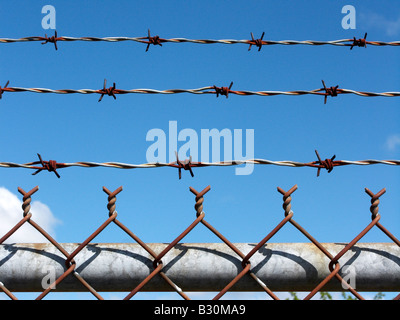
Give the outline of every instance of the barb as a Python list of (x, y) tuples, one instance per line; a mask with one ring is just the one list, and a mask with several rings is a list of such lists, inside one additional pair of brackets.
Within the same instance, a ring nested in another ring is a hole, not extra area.
[(248, 49), (249, 52), (251, 50), (251, 46), (254, 45), (258, 47), (258, 51), (260, 51), (262, 47), (263, 43), (262, 44), (262, 40), (264, 36), (265, 32), (263, 32), (260, 39), (254, 39), (253, 33), (251, 31), (251, 37), (252, 39)]
[[(132, 164), (117, 162), (86, 162), (86, 161), (67, 163), (59, 163), (54, 160), (47, 161), (43, 161), (38, 153), (39, 161), (22, 164), (11, 162), (0, 162), (0, 168), (20, 168), (33, 169), (38, 170), (33, 174), (36, 174), (43, 170), (55, 173), (59, 177), (56, 169), (62, 168), (73, 167), (92, 168), (99, 167), (123, 169), (144, 169), (166, 167), (178, 168), (181, 176), (181, 169), (189, 170), (194, 177), (192, 168), (197, 167), (222, 167), (242, 165), (246, 164), (263, 165), (271, 165), (289, 167), (310, 167), (318, 169), (317, 176), (320, 174), (320, 169), (326, 169), (328, 173), (332, 171), (334, 167), (349, 165), (358, 165), (363, 166), (380, 164), (385, 165), (396, 166), (400, 166), (400, 160), (372, 160), (374, 159), (353, 161), (347, 160), (334, 160), (335, 156), (329, 159), (321, 160), (317, 150), (314, 150), (319, 160), (306, 163), (286, 160), (280, 161), (276, 161), (264, 159), (258, 159), (238, 160), (214, 162), (192, 162), (191, 159), (183, 161), (178, 160), (174, 162), (168, 163), (153, 162), (140, 164)], [(36, 165), (41, 163), (41, 167)]]
[(104, 79), (103, 89), (99, 90), (99, 93), (101, 93), (101, 95), (98, 101), (99, 102), (100, 102), (105, 94), (107, 94), (109, 96), (113, 96), (114, 100), (116, 100), (115, 92), (116, 90), (116, 86), (115, 82), (114, 82), (112, 87), (106, 88), (106, 79)]
[(30, 163), (30, 165), (41, 164), (42, 166), (43, 167), (38, 167), (32, 166), (33, 169), (37, 169), (38, 170), (31, 175), (35, 175), (37, 174), (43, 170), (46, 170), (50, 172), (54, 172), (57, 177), (60, 178), (60, 176), (57, 171), (57, 167), (58, 168), (64, 167), (63, 164), (58, 163), (54, 160), (47, 161), (43, 161), (41, 156), (38, 152), (39, 161), (34, 162)]
[(33, 36), (13, 39), (14, 38), (0, 38), (0, 43), (32, 42), (37, 41), (54, 42), (59, 41), (73, 42), (74, 41), (97, 42), (116, 42), (129, 41), (143, 43), (147, 44), (146, 52), (148, 51), (150, 44), (162, 46), (162, 43), (182, 43), (205, 44), (237, 44), (256, 45), (260, 50), (261, 46), (268, 45), (282, 45), (286, 46), (291, 45), (302, 45), (319, 46), (324, 45), (348, 47), (352, 50), (353, 46), (366, 47), (366, 45), (381, 46), (400, 46), (400, 41), (385, 42), (383, 41), (366, 41), (366, 33), (363, 39), (341, 39), (328, 41), (306, 40), (262, 40), (263, 36), (259, 39), (252, 38), (251, 40), (245, 39), (241, 40), (233, 39), (199, 39), (175, 38), (165, 39), (158, 36), (150, 37), (150, 30), (148, 30), (148, 37), (92, 37), (88, 36), (84, 37), (73, 37), (65, 36), (57, 37), (57, 33), (55, 36), (53, 41), (53, 37), (49, 38), (37, 37)]
[(3, 89), (6, 89), (9, 83), (9, 81), (7, 81), (6, 85), (2, 88), (0, 85), (0, 99), (2, 99), (2, 95), (5, 90)]
[(229, 93), (241, 96), (269, 96), (286, 95), (290, 96), (311, 95), (321, 95), (325, 97), (325, 104), (326, 102), (327, 96), (336, 96), (339, 94), (352, 94), (365, 97), (400, 97), (400, 92), (383, 92), (379, 93), (373, 92), (357, 91), (349, 89), (338, 89), (339, 86), (327, 88), (324, 81), (322, 81), (324, 87), (312, 90), (277, 91), (267, 91), (231, 90), (233, 82), (227, 87), (208, 86), (194, 89), (169, 89), (165, 90), (149, 89), (142, 88), (126, 90), (116, 88), (114, 83), (112, 87), (106, 89), (106, 80), (104, 80), (103, 88), (99, 90), (93, 89), (60, 89), (38, 88), (8, 87), (8, 81), (4, 88), (0, 88), (0, 99), (3, 92), (21, 92), (42, 93), (65, 94), (101, 94), (99, 101), (101, 101), (104, 95), (113, 96), (115, 100), (117, 94), (179, 94), (183, 93), (196, 94), (216, 94), (216, 96), (223, 95), (227, 98)]
[(215, 91), (217, 98), (220, 95), (225, 95), (227, 99), (228, 97), (229, 92), (233, 92), (231, 90), (233, 83), (232, 81), (229, 86), (230, 87), (217, 87), (214, 85), (213, 87)]
[(178, 157), (178, 153), (176, 151), (175, 153), (177, 161), (176, 159), (176, 161), (178, 169), (179, 179), (181, 179), (181, 169), (188, 170), (189, 170), (192, 177), (194, 177), (194, 174), (192, 170), (192, 161), (191, 163), (192, 158), (190, 155), (190, 158), (188, 160), (180, 161)]
[(363, 39), (358, 39), (357, 41), (355, 37), (354, 36), (353, 43), (351, 46), (350, 50), (352, 50), (354, 46), (363, 47), (367, 48), (366, 47), (367, 40), (366, 42), (366, 40), (367, 34), (366, 32)]
[(342, 163), (341, 161), (337, 161), (335, 162), (334, 160), (336, 156), (337, 155), (333, 155), (330, 159), (324, 159), (326, 160), (322, 161), (317, 150), (315, 150), (316, 156), (317, 154), (318, 161), (315, 162), (315, 165), (316, 163), (318, 169), (317, 174), (317, 178), (320, 174), (320, 172), (321, 168), (325, 168), (328, 172), (329, 173), (333, 170), (334, 166), (342, 165)]
[(55, 31), (55, 35), (50, 37), (49, 39), (47, 36), (47, 34), (45, 34), (45, 37), (41, 39), (45, 41), (41, 43), (43, 44), (41, 45), (48, 43), (48, 42), (53, 43), (54, 43), (55, 49), (58, 50), (57, 43), (57, 41), (61, 39), (57, 37), (57, 31)]
[(159, 36), (157, 35), (153, 37), (151, 37), (150, 30), (148, 30), (148, 38), (147, 36), (148, 41), (142, 41), (143, 43), (147, 43), (146, 52), (148, 51), (149, 47), (151, 44), (156, 45), (162, 46), (162, 42), (166, 42), (166, 40), (164, 39), (159, 38)]
[(337, 90), (339, 86), (338, 85), (334, 87), (327, 88), (323, 79), (322, 82), (325, 92), (324, 104), (326, 104), (328, 95), (329, 96), (334, 97), (338, 95), (338, 90)]

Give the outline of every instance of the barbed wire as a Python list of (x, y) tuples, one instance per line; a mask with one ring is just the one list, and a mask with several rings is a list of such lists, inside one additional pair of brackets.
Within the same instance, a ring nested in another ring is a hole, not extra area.
[(51, 43), (55, 44), (55, 49), (58, 50), (57, 43), (59, 41), (71, 42), (75, 41), (96, 42), (115, 42), (132, 41), (147, 44), (146, 51), (148, 51), (150, 45), (157, 45), (162, 46), (162, 43), (183, 43), (206, 44), (245, 44), (249, 46), (248, 50), (250, 50), (252, 45), (257, 46), (259, 52), (264, 45), (306, 45), (317, 46), (326, 45), (350, 47), (351, 50), (354, 46), (361, 47), (366, 47), (367, 45), (380, 46), (400, 46), (400, 41), (385, 42), (383, 41), (366, 41), (367, 33), (365, 33), (364, 38), (356, 39), (356, 36), (351, 39), (343, 39), (328, 41), (304, 40), (281, 40), (277, 41), (271, 40), (263, 40), (265, 33), (263, 31), (261, 38), (255, 39), (251, 31), (251, 39), (235, 40), (237, 39), (198, 39), (176, 38), (161, 38), (157, 35), (152, 37), (148, 29), (148, 35), (144, 37), (80, 37), (58, 36), (57, 31), (55, 31), (55, 36), (48, 37), (46, 33), (45, 37), (35, 36), (12, 39), (13, 38), (0, 38), (0, 43), (7, 43), (26, 42), (41, 41), (42, 44)]
[(167, 163), (159, 162), (152, 162), (140, 164), (131, 164), (119, 162), (93, 162), (85, 161), (66, 163), (60, 163), (54, 160), (44, 161), (39, 153), (37, 154), (40, 160), (23, 164), (11, 162), (0, 162), (0, 168), (23, 168), (37, 170), (32, 174), (35, 175), (44, 170), (54, 172), (57, 177), (61, 178), (57, 170), (58, 169), (73, 167), (92, 168), (99, 167), (123, 169), (144, 169), (166, 167), (178, 168), (179, 172), (179, 179), (181, 179), (181, 170), (189, 170), (192, 177), (194, 176), (192, 168), (203, 167), (223, 167), (244, 165), (248, 164), (259, 165), (271, 165), (289, 167), (308, 167), (317, 168), (317, 178), (320, 174), (320, 170), (325, 169), (330, 173), (336, 166), (356, 165), (361, 166), (381, 164), (386, 165), (396, 166), (400, 165), (400, 160), (376, 160), (372, 159), (352, 161), (348, 160), (335, 160), (335, 155), (328, 159), (322, 160), (317, 150), (315, 150), (318, 160), (307, 163), (287, 160), (281, 161), (276, 161), (264, 159), (257, 159), (237, 160), (213, 162), (192, 162), (192, 158), (184, 160), (179, 160), (178, 155), (176, 161)]
[(373, 92), (359, 91), (348, 89), (340, 89), (338, 85), (334, 87), (326, 87), (325, 82), (322, 80), (323, 87), (318, 89), (310, 90), (280, 91), (260, 91), (238, 90), (232, 90), (233, 82), (230, 83), (229, 87), (206, 86), (204, 87), (193, 89), (169, 89), (165, 90), (147, 89), (142, 88), (126, 90), (122, 89), (117, 89), (115, 82), (114, 82), (112, 87), (106, 88), (106, 78), (102, 89), (60, 89), (38, 88), (8, 87), (9, 80), (4, 87), (0, 87), (0, 100), (4, 92), (21, 92), (42, 93), (65, 94), (100, 94), (99, 102), (101, 101), (104, 95), (112, 96), (115, 100), (117, 94), (178, 94), (182, 93), (197, 94), (215, 94), (218, 98), (219, 95), (228, 97), (229, 94), (233, 94), (243, 96), (269, 96), (286, 95), (290, 96), (311, 95), (317, 95), (324, 96), (324, 103), (326, 104), (327, 98), (328, 96), (335, 97), (341, 94), (351, 94), (366, 97), (400, 97), (400, 92)]

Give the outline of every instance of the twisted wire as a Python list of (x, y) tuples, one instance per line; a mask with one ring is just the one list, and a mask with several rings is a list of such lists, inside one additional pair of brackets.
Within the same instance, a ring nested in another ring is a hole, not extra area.
[(375, 218), (379, 213), (379, 206), (380, 202), (379, 198), (386, 192), (386, 189), (384, 187), (382, 190), (375, 194), (370, 190), (367, 188), (365, 188), (365, 192), (371, 197), (371, 202), (370, 211), (372, 215), (372, 219), (376, 219)]
[[(127, 90), (114, 88), (108, 89), (60, 89), (38, 88), (10, 87), (1, 88), (1, 93), (6, 92), (21, 92), (42, 93), (65, 94), (106, 94), (110, 95), (119, 94), (178, 94), (182, 93), (197, 94), (221, 94), (221, 88), (213, 86), (208, 86), (204, 87), (191, 89), (173, 89), (161, 90), (141, 88)], [(277, 91), (268, 91), (232, 90), (230, 88), (222, 87), (225, 88), (224, 94), (227, 96), (228, 93), (243, 96), (270, 96), (285, 95), (292, 96), (309, 95), (334, 96), (325, 88), (320, 88), (312, 90)], [(337, 89), (335, 94), (352, 94), (365, 97), (400, 97), (400, 92), (395, 91), (389, 92), (373, 92), (359, 91), (348, 89)]]
[(23, 211), (23, 215), (24, 217), (30, 212), (31, 208), (31, 196), (25, 196), (24, 194), (22, 206)]
[[(328, 163), (327, 161), (299, 162), (286, 160), (282, 161), (275, 161), (264, 159), (250, 159), (246, 160), (238, 160), (214, 162), (191, 162), (190, 164), (191, 168), (200, 167), (222, 167), (242, 165), (246, 164), (263, 165), (271, 165), (289, 167), (309, 167), (328, 170), (329, 173), (333, 167), (348, 165), (358, 165), (362, 166), (379, 164), (384, 165), (396, 166), (400, 165), (400, 160), (357, 160), (359, 161), (342, 160), (332, 161)], [(123, 169), (144, 169), (166, 167), (179, 168), (176, 162), (167, 163), (157, 162), (152, 162), (140, 164), (132, 164), (117, 162), (86, 162), (86, 161), (66, 163), (59, 163), (51, 160), (57, 169), (62, 168), (73, 167), (92, 168), (99, 167)], [(10, 162), (0, 162), (0, 168), (20, 168), (40, 170), (44, 168), (37, 165), (38, 161), (21, 164)], [(43, 161), (43, 166), (46, 166), (49, 161)]]
[(30, 192), (26, 192), (21, 188), (19, 186), (18, 190), (23, 196), (23, 204), (22, 202), (23, 216), (25, 217), (30, 213), (31, 205), (31, 197), (34, 193), (38, 191), (39, 188), (36, 185), (36, 187), (29, 191)]
[[(153, 38), (157, 38), (158, 42), (181, 43), (208, 44), (235, 44), (258, 45), (256, 44), (265, 45), (306, 45), (319, 46), (323, 45), (344, 46), (354, 46), (355, 39), (341, 39), (328, 41), (306, 40), (280, 40), (276, 41), (272, 40), (263, 40), (259, 39), (255, 40), (245, 39), (240, 40), (234, 39), (189, 39), (180, 37), (178, 38), (172, 38), (166, 39), (157, 37), (123, 37), (119, 36), (111, 37), (94, 37), (88, 36), (84, 37), (56, 36), (53, 41), (59, 41), (72, 42), (76, 41), (95, 42), (117, 42), (130, 41), (148, 44), (151, 43)], [(0, 43), (32, 42), (35, 41), (50, 41), (47, 37), (30, 36), (32, 37), (12, 38), (0, 38)], [(365, 41), (365, 44), (376, 46), (400, 46), (400, 41), (393, 41), (389, 42), (379, 41)]]
[[(246, 164), (267, 165), (271, 165), (293, 167), (324, 167), (311, 163), (306, 163), (287, 160), (280, 161), (276, 161), (264, 159), (249, 159), (247, 160), (238, 160), (214, 162), (192, 162), (190, 166), (195, 167), (220, 166), (233, 166)], [(125, 169), (138, 169), (164, 167), (176, 167), (176, 163), (172, 163), (152, 162), (140, 164), (133, 164), (118, 162), (96, 162), (80, 161), (82, 162), (62, 163), (57, 163), (57, 168), (74, 167), (83, 167), (87, 168), (102, 167)], [(392, 165), (396, 166), (400, 164), (400, 160), (377, 160), (372, 159), (368, 160), (359, 160), (355, 161), (345, 160), (335, 161), (335, 165), (362, 165), (360, 166), (377, 164)], [(20, 164), (12, 162), (0, 162), (0, 167), (7, 168), (20, 168), (37, 169), (38, 167), (32, 165), (32, 162), (23, 164)]]
[(116, 195), (122, 191), (122, 186), (112, 192), (105, 187), (103, 187), (103, 191), (108, 195), (108, 201), (107, 208), (109, 211), (109, 215), (110, 217), (115, 213), (116, 209)]
[(196, 196), (196, 201), (195, 206), (194, 206), (198, 217), (203, 211), (203, 207), (204, 197), (202, 196)]

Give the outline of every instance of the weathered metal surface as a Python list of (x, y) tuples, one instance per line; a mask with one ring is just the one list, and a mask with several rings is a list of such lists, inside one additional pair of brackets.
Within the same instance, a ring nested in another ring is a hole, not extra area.
[[(330, 260), (313, 243), (267, 243), (254, 253), (250, 260), (252, 272), (273, 291), (310, 291), (330, 274), (329, 267)], [(164, 273), (184, 291), (218, 291), (222, 289), (243, 270), (241, 258), (224, 243), (187, 243), (175, 245), (162, 259)], [(154, 270), (153, 263), (154, 258), (138, 244), (110, 244), (93, 244), (86, 245), (74, 258), (76, 265), (75, 271), (97, 291), (130, 291), (139, 284)], [(65, 256), (51, 244), (11, 244), (0, 246), (0, 281), (11, 291), (44, 291), (43, 285), (65, 273)], [(339, 274), (345, 279), (354, 276), (352, 285), (358, 291), (400, 291), (400, 249), (396, 244), (386, 243), (359, 243), (341, 257)], [(263, 289), (247, 273), (229, 290), (236, 291), (259, 291)], [(56, 287), (56, 291), (88, 291), (71, 273)], [(169, 291), (174, 290), (157, 274), (140, 291)], [(341, 251), (346, 244), (322, 244), (333, 256)], [(325, 291), (343, 290), (340, 281), (333, 279), (324, 286)], [(249, 253), (256, 244), (234, 244), (243, 253)], [(147, 244), (157, 254), (167, 248), (168, 244)], [(60, 244), (68, 252), (73, 252), (80, 244)], [(344, 267), (351, 266), (350, 272)]]

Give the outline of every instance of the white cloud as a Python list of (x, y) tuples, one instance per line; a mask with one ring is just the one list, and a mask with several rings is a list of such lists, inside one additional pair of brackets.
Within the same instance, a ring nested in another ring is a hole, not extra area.
[(396, 18), (394, 20), (390, 20), (381, 14), (375, 13), (369, 12), (371, 13), (362, 13), (360, 14), (360, 18), (361, 18), (363, 23), (364, 23), (369, 27), (371, 27), (384, 30), (388, 36), (395, 36), (400, 34), (400, 15)]
[[(0, 187), (0, 238), (4, 235), (23, 218), (22, 201), (14, 194), (4, 187)], [(55, 236), (54, 228), (60, 221), (55, 218), (48, 206), (38, 201), (32, 201), (31, 206), (32, 220), (34, 221), (42, 228), (53, 237)], [(14, 234), (7, 239), (4, 243), (22, 243), (47, 242), (49, 241), (32, 226), (27, 221), (23, 226), (18, 229)]]
[(390, 151), (395, 151), (399, 146), (400, 148), (400, 134), (393, 134), (388, 137), (385, 144), (386, 149)]

